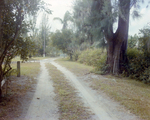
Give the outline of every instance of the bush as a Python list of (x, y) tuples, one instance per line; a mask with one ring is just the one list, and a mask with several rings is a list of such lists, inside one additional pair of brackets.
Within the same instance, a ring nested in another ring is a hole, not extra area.
[(84, 51), (79, 55), (78, 62), (88, 65), (95, 67), (95, 68), (94, 72), (97, 73), (103, 74), (105, 73), (107, 68), (106, 61), (107, 56), (106, 54), (106, 50), (98, 49), (88, 49)]
[(127, 51), (128, 65), (126, 65), (126, 68), (124, 72), (123, 73), (124, 76), (127, 76), (133, 79), (136, 79), (144, 82), (145, 83), (149, 83), (150, 81), (149, 79), (150, 75), (150, 56), (146, 56), (144, 53), (139, 50), (135, 48), (129, 48)]
[(107, 73), (108, 65), (106, 63), (107, 58), (107, 54), (105, 53), (106, 54), (102, 54), (101, 57), (97, 63), (97, 66), (95, 66), (95, 73), (102, 74), (106, 74)]
[(79, 51), (77, 51), (73, 53), (73, 61), (77, 61), (79, 57), (79, 55), (82, 53)]
[(101, 55), (105, 52), (103, 50), (99, 49), (88, 49), (84, 51), (79, 55), (78, 63), (79, 62), (87, 65), (96, 66), (97, 66), (99, 59), (100, 61)]

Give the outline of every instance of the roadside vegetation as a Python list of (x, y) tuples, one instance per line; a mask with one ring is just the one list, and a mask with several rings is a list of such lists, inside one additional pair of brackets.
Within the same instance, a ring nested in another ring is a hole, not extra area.
[[(90, 83), (90, 87), (91, 87), (101, 93), (102, 91), (108, 95), (111, 98), (123, 105), (128, 111), (129, 112), (133, 113), (141, 118), (141, 119), (148, 120), (150, 119), (150, 105), (149, 107), (150, 101), (150, 89), (149, 85), (145, 84), (141, 83), (143, 82), (136, 81), (132, 79), (121, 77), (116, 77), (108, 75), (102, 75), (104, 76), (99, 75), (98, 74), (96, 78), (94, 78), (89, 75), (92, 75), (91, 71), (93, 68), (93, 67), (85, 65), (75, 62), (69, 61), (65, 59), (58, 59), (57, 62), (68, 69), (74, 73), (79, 77), (85, 77), (88, 79), (86, 80)], [(86, 77), (87, 75), (89, 77)]]
[(65, 77), (57, 68), (50, 64), (46, 64), (46, 66), (49, 71), (50, 77), (51, 75), (51, 80), (53, 80), (54, 88), (54, 92), (56, 93), (56, 97), (55, 99), (58, 103), (59, 110), (60, 116), (59, 120), (66, 120), (64, 119), (71, 120), (85, 120), (90, 119), (91, 112), (87, 109), (81, 101), (79, 95), (78, 97), (77, 92), (74, 88)]
[[(18, 118), (23, 110), (23, 102), (25, 97), (27, 93), (28, 92), (33, 90), (34, 88), (35, 90), (34, 85), (35, 85), (37, 81), (36, 80), (38, 74), (40, 70), (40, 63), (35, 62), (37, 63), (21, 63), (21, 77), (16, 77), (17, 72), (16, 74), (15, 70), (8, 79), (7, 95), (6, 93), (6, 89), (4, 84), (3, 91), (3, 97), (1, 102), (0, 103), (0, 119), (4, 119), (8, 120), (14, 118)], [(17, 64), (16, 66), (15, 62), (13, 65), (12, 63), (12, 68), (15, 69), (16, 69)], [(31, 98), (27, 100), (29, 102)]]
[[(146, 28), (141, 29), (139, 33), (139, 35), (129, 36), (128, 43), (128, 48), (126, 54), (126, 62), (121, 64), (120, 67), (120, 72), (115, 76), (122, 76), (127, 77), (138, 80), (146, 84), (149, 84), (150, 82), (150, 33), (150, 28), (148, 27), (144, 27)], [(108, 52), (106, 48), (108, 48), (105, 46), (104, 48), (100, 47), (96, 48), (98, 47), (90, 46), (92, 47), (88, 47), (84, 50), (79, 50), (78, 52), (74, 52), (72, 55), (72, 59), (70, 60), (77, 61), (83, 64), (92, 66), (94, 67), (93, 72), (99, 74), (109, 74), (109, 65), (107, 64), (108, 60)], [(111, 75), (115, 75), (113, 74), (111, 74)]]

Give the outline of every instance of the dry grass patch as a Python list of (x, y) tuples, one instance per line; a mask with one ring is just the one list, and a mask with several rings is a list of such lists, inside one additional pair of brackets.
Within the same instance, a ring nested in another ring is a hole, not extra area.
[(96, 79), (91, 79), (92, 84), (91, 87), (99, 91), (103, 90), (106, 93), (111, 97), (117, 101), (118, 101), (127, 108), (130, 112), (135, 114), (139, 116), (143, 119), (148, 120), (150, 120), (150, 90), (149, 86), (137, 81), (129, 79), (121, 78), (112, 78), (116, 80), (115, 81), (111, 79), (108, 76), (108, 79), (106, 79), (102, 78), (98, 80)]
[[(8, 91), (7, 95), (4, 96), (2, 101), (0, 103), (0, 120), (9, 120), (14, 119), (20, 116), (22, 112), (23, 106), (23, 104), (24, 98), (27, 93), (28, 92), (33, 90), (36, 83), (36, 76), (38, 75), (40, 68), (40, 64), (38, 63), (21, 63), (21, 70), (22, 76), (20, 77), (13, 76), (9, 77), (8, 90)], [(15, 66), (17, 65), (13, 64), (13, 68), (17, 67)], [(5, 85), (3, 91), (4, 93), (5, 91)], [(15, 75), (17, 74), (15, 73), (14, 73)]]
[[(141, 82), (126, 78), (120, 78), (112, 76), (109, 75), (105, 76), (98, 75), (98, 78), (92, 78), (89, 74), (89, 78), (88, 78), (91, 84), (91, 87), (96, 90), (100, 92), (103, 91), (113, 99), (117, 101), (125, 107), (130, 112), (135, 114), (141, 118), (146, 120), (150, 120), (150, 86), (142, 83)], [(59, 60), (57, 62), (68, 69), (76, 74), (76, 75), (81, 76), (85, 75), (85, 76), (87, 75), (82, 73), (90, 72), (91, 68), (87, 66), (84, 65), (80, 66), (80, 64), (73, 62)]]
[(46, 64), (47, 67), (49, 71), (49, 73), (54, 83), (54, 86), (55, 90), (54, 90), (56, 94), (56, 98), (55, 98), (59, 105), (60, 118), (58, 119), (63, 120), (79, 120), (90, 119), (90, 114), (91, 114), (87, 109), (87, 108), (83, 106), (83, 104), (80, 100), (80, 99), (77, 95), (77, 93), (75, 89), (71, 86), (69, 82), (59, 70), (57, 70), (57, 68), (50, 64)]

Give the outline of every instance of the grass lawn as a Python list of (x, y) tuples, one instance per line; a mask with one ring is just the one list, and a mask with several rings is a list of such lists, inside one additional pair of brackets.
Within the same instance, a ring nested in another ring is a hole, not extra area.
[[(36, 76), (39, 72), (40, 68), (40, 63), (39, 62), (36, 62), (32, 63), (20, 63), (20, 68), (21, 72), (20, 70), (21, 74), (21, 75), (25, 76), (32, 77)], [(17, 63), (15, 63), (11, 64), (11, 65), (13, 69), (17, 69)], [(16, 73), (12, 74), (15, 75), (16, 75)]]
[[(101, 76), (100, 74), (99, 79), (95, 78), (88, 78), (90, 79), (91, 87), (96, 90), (100, 92), (103, 91), (111, 98), (123, 105), (129, 112), (133, 113), (138, 116), (142, 119), (146, 120), (150, 120), (150, 86), (141, 82), (127, 78), (123, 78), (123, 77), (120, 78), (108, 75)], [(82, 76), (88, 74), (92, 69), (92, 67), (84, 65), (82, 65), (76, 62), (73, 62), (62, 59), (60, 59), (55, 62), (57, 62), (68, 69), (74, 73), (78, 76)]]

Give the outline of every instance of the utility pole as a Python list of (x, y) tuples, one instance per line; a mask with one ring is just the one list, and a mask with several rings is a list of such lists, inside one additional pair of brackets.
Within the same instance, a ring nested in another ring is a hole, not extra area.
[(43, 53), (43, 57), (45, 57), (45, 25), (44, 27), (44, 40)]
[(43, 14), (42, 26), (43, 32), (43, 37), (44, 41), (43, 48), (43, 57), (47, 56), (45, 54), (45, 49), (46, 45), (45, 47), (46, 35), (46, 20), (45, 22), (46, 18), (46, 14)]

